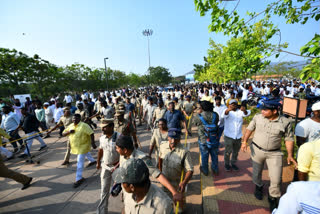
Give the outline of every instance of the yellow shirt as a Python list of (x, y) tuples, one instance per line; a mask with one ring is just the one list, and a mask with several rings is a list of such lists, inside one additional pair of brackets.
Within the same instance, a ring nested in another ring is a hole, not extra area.
[(80, 122), (76, 125), (73, 124), (75, 123), (70, 124), (64, 131), (64, 133), (69, 131), (71, 130), (75, 130), (75, 132), (70, 134), (69, 135), (69, 139), (71, 147), (71, 153), (74, 154), (85, 154), (89, 152), (91, 148), (91, 139), (90, 135), (94, 133), (92, 129), (91, 129), (89, 125), (83, 122)]
[(0, 145), (2, 145), (2, 136), (8, 139), (9, 139), (12, 137), (10, 136), (6, 133), (4, 129), (0, 128)]
[(212, 96), (208, 96), (204, 95), (201, 100), (202, 101), (208, 101), (212, 103), (213, 103), (214, 100), (213, 100)]
[(308, 181), (320, 181), (320, 140), (316, 140), (316, 141), (304, 143), (299, 149), (298, 158), (298, 170), (301, 172), (308, 173)]

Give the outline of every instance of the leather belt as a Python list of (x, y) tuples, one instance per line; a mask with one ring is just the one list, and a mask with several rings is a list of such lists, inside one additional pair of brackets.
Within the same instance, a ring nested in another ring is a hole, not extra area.
[(282, 148), (280, 148), (269, 150), (264, 149), (256, 144), (257, 143), (252, 142), (253, 146), (254, 145), (259, 149), (265, 152), (269, 152), (278, 151)]

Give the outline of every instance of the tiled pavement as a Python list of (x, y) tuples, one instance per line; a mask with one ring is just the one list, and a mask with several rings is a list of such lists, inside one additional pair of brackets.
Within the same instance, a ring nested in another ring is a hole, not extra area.
[[(248, 213), (260, 214), (269, 213), (269, 205), (267, 199), (267, 195), (269, 183), (268, 171), (265, 165), (262, 178), (265, 184), (264, 189), (264, 197), (262, 201), (256, 199), (253, 194), (255, 186), (252, 182), (252, 168), (250, 156), (250, 152), (243, 153), (240, 150), (237, 165), (240, 169), (238, 172), (234, 171), (226, 172), (224, 169), (223, 155), (224, 151), (223, 144), (223, 138), (221, 138), (222, 142), (222, 146), (219, 150), (219, 170), (220, 172), (218, 176), (212, 176), (211, 172), (208, 177), (201, 174), (203, 203), (203, 213), (218, 213), (225, 214)], [(282, 192), (284, 193), (293, 176), (293, 167), (285, 165), (282, 177), (283, 181), (282, 188)]]

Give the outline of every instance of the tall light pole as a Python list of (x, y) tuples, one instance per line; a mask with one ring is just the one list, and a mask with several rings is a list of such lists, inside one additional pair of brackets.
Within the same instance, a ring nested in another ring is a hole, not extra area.
[(149, 65), (149, 69), (150, 67), (150, 43), (149, 45), (150, 41), (149, 43), (149, 37), (153, 34), (153, 30), (151, 29), (146, 29), (144, 30), (143, 30), (142, 34), (147, 37), (148, 41), (148, 51)]
[(108, 88), (108, 74), (106, 65), (106, 61), (108, 58), (109, 57), (105, 57), (104, 60), (105, 69), (106, 75), (106, 81), (107, 87), (107, 91), (109, 91)]

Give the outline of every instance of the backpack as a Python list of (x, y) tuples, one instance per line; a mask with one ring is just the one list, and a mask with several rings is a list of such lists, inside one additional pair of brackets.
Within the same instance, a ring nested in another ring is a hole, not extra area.
[(219, 147), (220, 143), (219, 142), (218, 136), (219, 126), (214, 123), (216, 118), (216, 114), (214, 113), (213, 112), (213, 116), (211, 124), (208, 124), (204, 119), (200, 113), (199, 116), (199, 117), (202, 122), (204, 126), (204, 131), (205, 135), (207, 138), (206, 142), (209, 149), (210, 148), (215, 148)]

